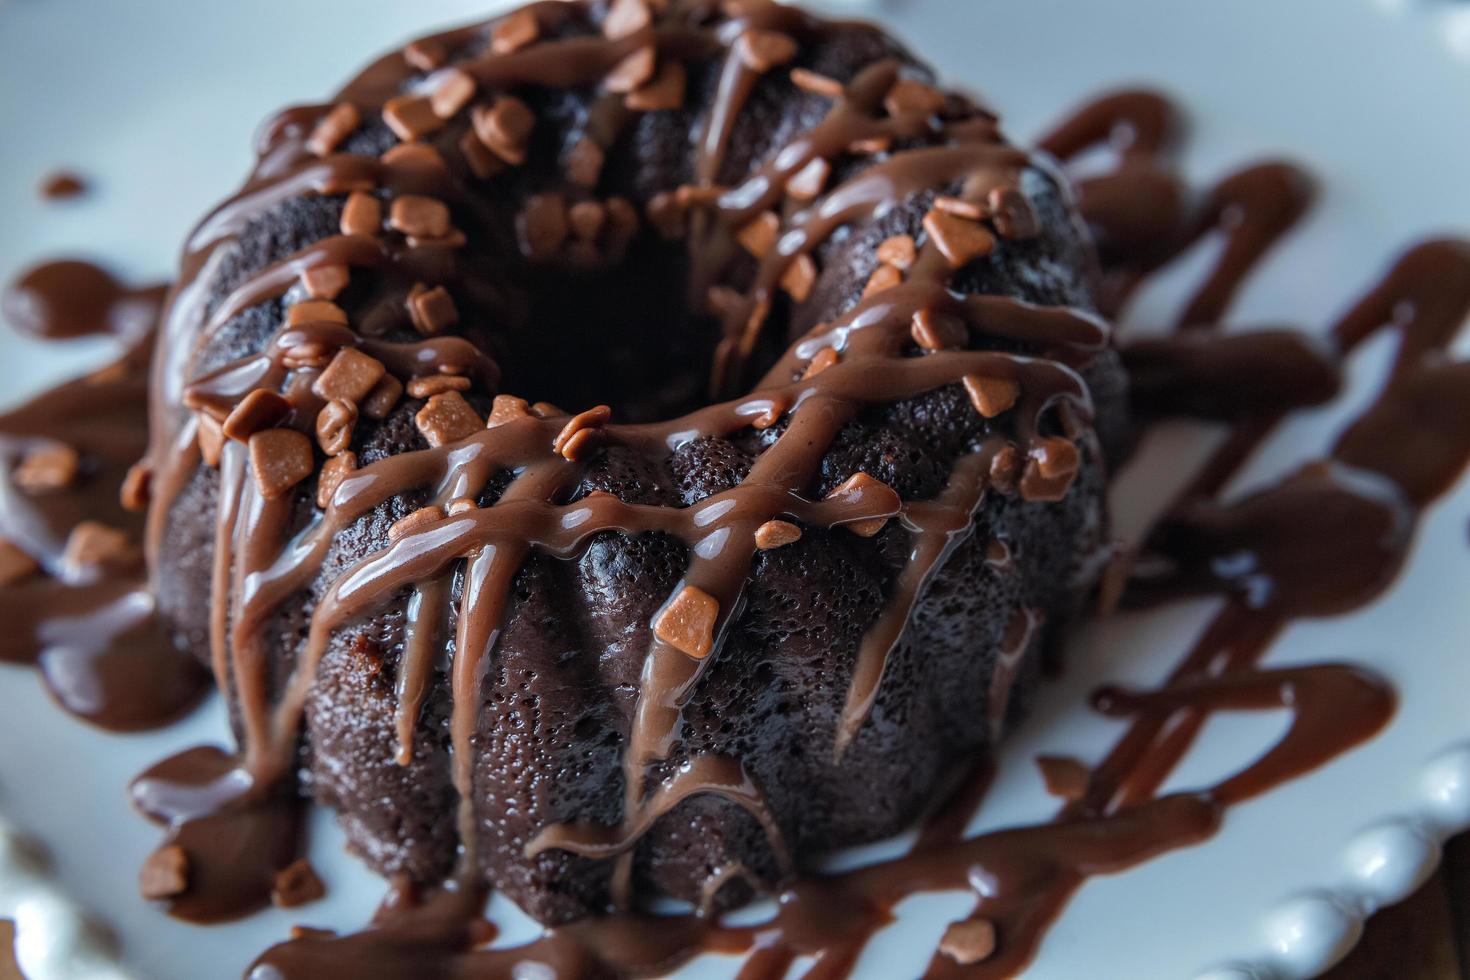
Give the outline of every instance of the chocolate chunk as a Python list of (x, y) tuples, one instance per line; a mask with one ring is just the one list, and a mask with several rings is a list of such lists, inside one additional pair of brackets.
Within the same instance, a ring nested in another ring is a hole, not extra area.
[(19, 488), (32, 495), (51, 493), (63, 490), (72, 485), (78, 476), (81, 460), (79, 453), (72, 447), (62, 443), (52, 442), (27, 451), (13, 472), (13, 480)]
[(248, 393), (235, 407), (225, 419), (222, 426), (224, 437), (243, 443), (247, 442), (256, 433), (275, 426), (289, 417), (293, 410), (292, 404), (277, 392), (261, 389), (255, 389)]
[(163, 900), (181, 895), (188, 889), (190, 865), (187, 853), (179, 845), (166, 845), (156, 850), (145, 860), (139, 875), (139, 892), (143, 898), (151, 900)]
[(757, 528), (754, 537), (756, 547), (761, 550), (771, 550), (791, 544), (801, 539), (802, 535), (801, 529), (796, 525), (783, 520), (772, 520), (766, 522)]
[(685, 585), (657, 616), (654, 623), (654, 632), (659, 640), (695, 659), (702, 659), (710, 654), (713, 644), (713, 632), (719, 616), (719, 601), (696, 586)]
[(342, 399), (357, 403), (368, 396), (386, 373), (386, 369), (380, 361), (354, 348), (344, 348), (337, 353), (327, 367), (312, 385), (312, 392), (324, 400)]
[(279, 499), (314, 471), (314, 457), (311, 442), (306, 436), (292, 429), (269, 429), (251, 435), (248, 444), (250, 462), (256, 485), (261, 495), (267, 499)]
[(293, 908), (319, 899), (326, 894), (325, 887), (309, 862), (302, 857), (275, 874), (272, 879), (271, 900), (275, 906), (283, 908)]
[(475, 411), (457, 391), (448, 391), (433, 395), (414, 417), (416, 425), (430, 445), (436, 447), (467, 438), (482, 428), (484, 423)]

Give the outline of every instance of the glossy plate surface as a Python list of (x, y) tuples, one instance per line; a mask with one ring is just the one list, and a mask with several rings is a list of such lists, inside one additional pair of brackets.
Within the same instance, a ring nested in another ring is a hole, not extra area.
[[(1470, 7), (1447, 0), (1239, 0), (1226, 4), (1149, 0), (898, 0), (827, 4), (881, 18), (946, 73), (1003, 109), (1013, 135), (1028, 138), (1086, 95), (1113, 84), (1147, 82), (1174, 91), (1193, 114), (1188, 171), (1204, 181), (1254, 158), (1283, 155), (1307, 165), (1323, 180), (1318, 208), (1245, 288), (1231, 323), (1324, 326), (1368, 285), (1403, 246), (1434, 233), (1470, 233), (1470, 130), (1464, 116), (1470, 84)], [(1470, 823), (1470, 691), (1468, 483), (1430, 511), (1403, 578), (1375, 605), (1355, 616), (1295, 624), (1266, 660), (1274, 665), (1342, 658), (1371, 665), (1396, 684), (1402, 706), (1385, 733), (1327, 767), (1235, 811), (1212, 842), (1085, 885), (1048, 938), (1028, 978), (1309, 977), (1343, 954), (1371, 909), (1405, 895), (1433, 866), (1442, 837)], [(41, 257), (65, 253), (93, 257), (140, 281), (165, 278), (190, 223), (235, 186), (247, 169), (252, 127), (280, 105), (324, 96), (371, 55), (427, 28), (481, 16), (488, 0), (438, 0), (431, 13), (400, 0), (257, 0), (241, 4), (182, 4), (169, 0), (0, 0), (0, 215), (0, 278)], [(163, 979), (233, 976), (296, 922), (347, 929), (366, 921), (384, 886), (344, 853), (332, 820), (317, 813), (311, 856), (331, 891), (321, 904), (207, 929), (175, 923), (136, 898), (135, 871), (157, 837), (124, 803), (126, 779), (162, 755), (226, 733), (217, 700), (167, 731), (124, 737), (102, 735), (60, 714), (27, 670), (0, 669), (0, 912), (19, 920), (21, 960), (34, 980), (129, 976)], [(1095, 624), (1074, 639), (1067, 676), (1047, 688), (1031, 721), (1004, 749), (1000, 775), (975, 830), (1038, 821), (1055, 809), (1030, 759), (1042, 752), (1096, 759), (1120, 727), (1087, 709), (1087, 693), (1103, 682), (1156, 683), (1187, 648), (1212, 606), (1204, 602)], [(1333, 408), (1298, 415), (1241, 476), (1241, 488), (1265, 480), (1322, 449), (1382, 372), (1386, 345), (1372, 344), (1354, 364), (1352, 395)], [(1179, 426), (1160, 433), (1119, 483), (1121, 531), (1136, 530), (1162, 493), (1210, 443), (1210, 429)], [(911, 899), (860, 964), (861, 977), (913, 976), (965, 897)], [(1203, 784), (1246, 763), (1283, 729), (1284, 714), (1217, 717), (1167, 789)], [(42, 346), (0, 333), (0, 400), (11, 402), (104, 357), (102, 345)], [(1142, 296), (1128, 319), (1140, 327), (1164, 323), (1207, 256), (1200, 249)], [(32, 189), (45, 172), (64, 165), (89, 177), (94, 191), (77, 201), (42, 203)], [(691, 966), (693, 976), (729, 976), (729, 960)]]

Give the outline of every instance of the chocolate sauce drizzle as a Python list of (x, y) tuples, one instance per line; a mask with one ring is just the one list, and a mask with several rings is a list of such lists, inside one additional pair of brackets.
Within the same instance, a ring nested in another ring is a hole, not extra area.
[[(1238, 286), (1309, 206), (1311, 182), (1287, 163), (1253, 166), (1196, 195), (1169, 166), (1179, 114), (1159, 95), (1129, 91), (1087, 106), (1042, 144), (1062, 162), (1095, 145), (1123, 147), (1111, 173), (1079, 183), (1080, 205), (1100, 244), (1109, 314), (1117, 313), (1145, 277), (1207, 235), (1225, 238), (1221, 257), (1168, 336), (1124, 345), (1143, 418), (1189, 415), (1227, 423), (1229, 436), (1134, 555), (1125, 603), (1148, 604), (1196, 594), (1221, 596), (1222, 608), (1166, 683), (1153, 692), (1099, 691), (1097, 709), (1133, 719), (1128, 730), (1052, 823), (963, 838), (990, 774), (984, 764), (932, 820), (909, 855), (845, 874), (796, 878), (769, 923), (740, 928), (700, 914), (652, 918), (628, 911), (557, 928), (524, 947), (484, 950), (469, 808), (461, 806), (462, 852), (458, 876), (426, 900), (390, 910), (372, 930), (346, 937), (304, 936), (266, 952), (251, 977), (505, 977), (536, 963), (558, 976), (636, 976), (663, 972), (704, 951), (747, 953), (743, 980), (783, 976), (799, 956), (817, 957), (806, 977), (845, 977), (899, 900), (920, 891), (992, 882), (973, 913), (995, 931), (996, 949), (965, 965), (951, 952), (936, 952), (929, 976), (1007, 977), (1030, 962), (1050, 923), (1085, 880), (1209, 838), (1230, 808), (1346, 751), (1386, 725), (1395, 703), (1383, 680), (1344, 664), (1261, 670), (1256, 664), (1290, 621), (1354, 610), (1380, 596), (1407, 556), (1420, 512), (1457, 479), (1470, 456), (1470, 367), (1444, 355), (1470, 308), (1470, 244), (1445, 239), (1412, 248), (1320, 343), (1286, 331), (1217, 332)], [(739, 487), (683, 510), (629, 504), (605, 494), (561, 504), (584, 468), (561, 450), (573, 417), (546, 407), (440, 447), (378, 460), (341, 482), (314, 523), (287, 539), (287, 500), (260, 493), (241, 444), (223, 445), (212, 650), (217, 685), (237, 695), (244, 738), (239, 757), (200, 748), (158, 765), (134, 785), (135, 798), (193, 858), (194, 879), (170, 910), (196, 920), (226, 917), (266, 901), (271, 873), (293, 857), (297, 816), (290, 779), (305, 697), (330, 634), (410, 588), (416, 597), (399, 690), (402, 761), (441, 639), (435, 632), (456, 569), (463, 575), (452, 675), (456, 788), (468, 799), (477, 675), (494, 642), (512, 576), (532, 551), (569, 558), (597, 531), (664, 532), (686, 543), (692, 556), (683, 582), (717, 603), (708, 652), (697, 655), (660, 640), (650, 652), (624, 760), (629, 792), (620, 826), (549, 825), (531, 845), (620, 860), (625, 889), (632, 845), (658, 815), (693, 793), (717, 793), (750, 810), (785, 852), (760, 792), (735, 758), (703, 757), (650, 793), (644, 775), (677, 733), (680, 702), (696, 684), (739, 605), (758, 529), (775, 518), (828, 528), (897, 518), (913, 537), (912, 560), (860, 652), (838, 748), (861, 726), (916, 597), (959, 540), (1007, 457), (1025, 499), (1058, 499), (1071, 483), (1040, 423), (1048, 412), (1063, 418), (1068, 442), (1090, 439), (1088, 390), (1068, 363), (1109, 343), (1108, 324), (1089, 313), (951, 293), (952, 265), (932, 237), (921, 246), (906, 279), (796, 342), (748, 396), (711, 405), (673, 423), (592, 426), (594, 444), (666, 454), (683, 441), (785, 420), (786, 427)], [(592, 84), (650, 43), (662, 58), (725, 57), (719, 93), (697, 144), (708, 203), (691, 217), (699, 279), (714, 285), (737, 232), (781, 199), (794, 175), (860, 141), (925, 137), (937, 144), (895, 152), (788, 219), (748, 292), (726, 310), (712, 386), (737, 391), (779, 285), (796, 262), (837, 230), (920, 191), (964, 181), (980, 201), (1015, 189), (1028, 157), (1001, 141), (991, 116), (876, 111), (898, 79), (896, 65), (877, 64), (848, 84), (826, 120), (736, 189), (712, 188), (731, 125), (760, 74), (734, 54), (735, 40), (752, 27), (804, 38), (821, 24), (788, 9), (755, 4), (711, 31), (658, 20), (622, 39), (567, 38), (465, 62), (481, 86)], [(418, 250), (389, 251), (347, 235), (322, 241), (255, 277), (207, 316), (202, 288), (217, 249), (264, 208), (301, 193), (367, 185), (472, 204), (442, 174), (357, 156), (308, 154), (305, 136), (325, 110), (296, 110), (267, 131), (255, 177), (192, 236), (154, 365), (151, 552), (172, 501), (199, 463), (198, 413), (226, 413), (252, 391), (285, 389), (303, 420), (322, 408), (298, 352), (359, 348), (402, 378), (469, 374), (492, 389), (499, 371), (476, 348), (452, 336), (393, 346), (326, 321), (285, 327), (263, 353), (189, 381), (180, 365), (235, 312), (286, 292), (304, 269), (340, 264), (399, 275)], [(905, 502), (879, 484), (815, 501), (801, 496), (825, 448), (860, 409), (978, 376), (1016, 384), (1010, 433), (960, 461), (937, 499)], [(1379, 330), (1395, 331), (1400, 351), (1385, 388), (1321, 459), (1240, 500), (1221, 496), (1226, 483), (1289, 411), (1334, 397), (1345, 357)], [(443, 511), (341, 575), (314, 611), (309, 641), (281, 698), (270, 700), (262, 624), (315, 574), (333, 534), (407, 488), (423, 488)], [(1290, 709), (1289, 731), (1261, 758), (1211, 788), (1159, 797), (1158, 790), (1213, 711)], [(978, 334), (1039, 343), (1055, 357), (951, 349), (907, 357), (911, 320), (922, 310), (957, 318)], [(373, 65), (345, 94), (358, 106), (381, 107), (407, 76), (400, 58)], [(448, 511), (507, 468), (517, 475), (493, 506)], [(527, 9), (550, 31), (572, 6), (542, 3)], [(33, 433), (41, 421), (22, 410), (5, 431)], [(1036, 622), (1016, 622), (1017, 650)], [(435, 40), (454, 47), (471, 35), (460, 31)], [(825, 350), (836, 362), (810, 370)]]

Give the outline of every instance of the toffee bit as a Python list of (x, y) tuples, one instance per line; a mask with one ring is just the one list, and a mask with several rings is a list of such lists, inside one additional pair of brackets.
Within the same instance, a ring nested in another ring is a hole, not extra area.
[(66, 489), (74, 483), (80, 470), (81, 458), (76, 449), (63, 443), (50, 443), (27, 452), (13, 472), (12, 478), (17, 486), (28, 494), (37, 495), (57, 492)]
[(780, 218), (773, 212), (764, 212), (738, 230), (736, 234), (737, 240), (746, 251), (756, 258), (763, 258), (775, 247), (780, 231)]
[(904, 272), (908, 271), (916, 261), (917, 251), (914, 239), (908, 235), (899, 235), (887, 239), (878, 246), (876, 256), (880, 264), (890, 265)]
[(790, 78), (793, 85), (800, 90), (811, 94), (823, 96), (834, 99), (842, 98), (845, 94), (845, 86), (840, 81), (804, 68), (791, 68)]
[(496, 24), (491, 33), (491, 47), (495, 54), (509, 54), (527, 47), (540, 38), (540, 26), (532, 10), (520, 9), (508, 15)]
[(962, 383), (976, 412), (987, 419), (999, 416), (1014, 406), (1020, 395), (1020, 386), (1015, 380), (970, 374), (965, 376)]
[(568, 421), (553, 441), (553, 451), (570, 460), (579, 459), (578, 449), (586, 445), (591, 430), (603, 427), (611, 419), (612, 411), (608, 405), (600, 405), (578, 414)]
[[(826, 499), (830, 501), (842, 501), (852, 506), (870, 505), (867, 509), (897, 512), (903, 504), (897, 492), (886, 484), (874, 478), (865, 472), (858, 471), (827, 495)], [(878, 534), (890, 519), (886, 516), (867, 518), (843, 523), (842, 526), (861, 537), (869, 538)]]
[(445, 391), (430, 397), (425, 405), (415, 414), (415, 424), (430, 446), (437, 447), (467, 438), (484, 427), (484, 422), (458, 391)]
[(289, 327), (295, 327), (310, 323), (325, 322), (348, 325), (348, 318), (345, 310), (331, 302), (322, 300), (304, 300), (291, 306), (287, 312), (286, 322)]
[(409, 397), (420, 399), (427, 399), (437, 394), (449, 391), (467, 392), (471, 386), (470, 378), (462, 376), (438, 374), (410, 379), (406, 388)]
[(376, 420), (385, 419), (397, 404), (404, 390), (402, 382), (391, 374), (385, 374), (372, 388), (361, 401), (360, 409), (363, 415)]
[(408, 66), (418, 72), (430, 72), (442, 66), (448, 58), (448, 53), (443, 43), (437, 39), (427, 38), (412, 42), (403, 48), (403, 57)]
[(317, 506), (324, 510), (328, 508), (338, 488), (357, 468), (357, 457), (354, 452), (345, 451), (328, 459), (320, 471), (317, 490)]
[(695, 586), (685, 585), (655, 618), (654, 633), (659, 640), (695, 659), (702, 659), (709, 655), (713, 646), (713, 632), (718, 619), (720, 606), (717, 599)]
[(0, 586), (12, 586), (39, 573), (40, 567), (33, 557), (6, 539), (0, 539)]
[(780, 282), (782, 288), (799, 304), (809, 299), (818, 276), (815, 260), (808, 254), (803, 253), (794, 260), (783, 275)]
[(351, 103), (341, 102), (333, 106), (316, 124), (306, 142), (307, 149), (315, 155), (321, 157), (328, 156), (352, 133), (361, 126), (361, 117), (357, 108)]
[(993, 957), (997, 947), (997, 938), (994, 923), (985, 919), (970, 919), (953, 923), (946, 929), (939, 946), (940, 952), (963, 966), (975, 965)]
[(1036, 763), (1041, 773), (1047, 792), (1053, 796), (1070, 801), (1082, 799), (1087, 793), (1091, 779), (1091, 770), (1075, 758), (1049, 755), (1036, 756)]
[(144, 899), (161, 900), (177, 897), (187, 891), (189, 885), (190, 863), (186, 852), (179, 845), (167, 845), (155, 850), (145, 861), (139, 873), (139, 892)]
[(897, 267), (886, 265), (880, 265), (870, 277), (863, 290), (862, 297), (866, 299), (871, 296), (902, 284), (903, 276), (901, 272)]
[(652, 15), (644, 0), (613, 0), (602, 25), (603, 34), (609, 39), (616, 40), (629, 36), (649, 26), (652, 22)]
[(293, 410), (292, 403), (276, 392), (263, 389), (255, 389), (248, 393), (233, 409), (223, 422), (223, 433), (225, 437), (242, 443), (247, 442), (254, 433), (274, 427), (289, 417)]
[(430, 288), (417, 283), (411, 290), (407, 299), (407, 306), (411, 321), (415, 329), (424, 336), (436, 336), (459, 322), (459, 314), (455, 302), (445, 287), (441, 285)]
[(306, 291), (313, 299), (333, 300), (349, 285), (350, 275), (348, 267), (342, 264), (318, 265), (301, 273), (301, 282)]
[(322, 898), (326, 893), (325, 887), (312, 866), (305, 858), (300, 858), (274, 874), (272, 881), (271, 896), (272, 905), (282, 908), (294, 908)]
[(315, 431), (318, 443), (324, 453), (330, 456), (340, 455), (349, 448), (359, 415), (359, 408), (354, 402), (342, 399), (332, 399), (320, 410), (315, 421)]
[(349, 196), (344, 206), (340, 221), (340, 231), (345, 235), (353, 235), (376, 236), (382, 229), (382, 205), (378, 198), (369, 193), (361, 191), (354, 191)]
[(278, 500), (314, 471), (314, 458), (311, 442), (306, 436), (292, 429), (269, 429), (254, 434), (249, 439), (248, 448), (252, 472), (261, 497)]
[(783, 520), (772, 520), (766, 522), (758, 527), (754, 536), (756, 547), (760, 550), (773, 550), (799, 541), (803, 535), (799, 526)]
[(496, 395), (493, 400), (491, 411), (485, 428), (494, 428), (522, 418), (530, 417), (529, 407), (526, 400), (511, 395)]
[(474, 77), (462, 69), (455, 68), (445, 71), (438, 79), (437, 85), (430, 97), (430, 106), (436, 116), (442, 120), (451, 119), (466, 107), (475, 96), (477, 89), (477, 83)]
[(356, 403), (362, 401), (387, 373), (382, 362), (352, 347), (340, 350), (312, 385), (312, 392), (324, 400), (343, 399)]
[(972, 261), (990, 254), (996, 245), (995, 236), (980, 223), (956, 217), (937, 210), (931, 210), (924, 218), (923, 225), (930, 238), (952, 267), (958, 269)]
[(390, 227), (405, 234), (421, 238), (442, 238), (448, 235), (451, 229), (451, 216), (448, 208), (443, 202), (431, 197), (409, 194), (395, 198), (390, 206), (389, 223)]
[(422, 95), (402, 95), (389, 100), (382, 109), (383, 121), (403, 142), (415, 142), (436, 131), (444, 126), (444, 119), (436, 113), (430, 98)]

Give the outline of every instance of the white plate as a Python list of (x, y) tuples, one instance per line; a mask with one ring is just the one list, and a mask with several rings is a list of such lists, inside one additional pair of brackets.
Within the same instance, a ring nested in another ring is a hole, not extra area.
[[(1235, 0), (1229, 4), (1164, 0), (908, 0), (876, 11), (951, 77), (974, 86), (1006, 111), (1012, 133), (1028, 135), (1084, 95), (1116, 82), (1159, 82), (1180, 95), (1197, 122), (1186, 162), (1203, 179), (1256, 156), (1283, 153), (1307, 163), (1324, 178), (1321, 204), (1244, 291), (1233, 322), (1324, 324), (1377, 275), (1394, 252), (1419, 236), (1470, 229), (1470, 129), (1465, 123), (1470, 64), (1470, 7), (1445, 0)], [(1401, 711), (1382, 735), (1324, 769), (1234, 811), (1217, 839), (1085, 886), (1047, 938), (1029, 977), (1310, 976), (1342, 955), (1371, 909), (1404, 896), (1433, 866), (1443, 836), (1470, 823), (1470, 657), (1466, 657), (1469, 486), (1463, 485), (1429, 513), (1404, 578), (1374, 607), (1348, 618), (1296, 624), (1270, 654), (1271, 663), (1353, 658), (1389, 675), (1401, 694)], [(138, 279), (163, 279), (191, 222), (244, 176), (253, 126), (279, 105), (324, 96), (370, 55), (431, 26), (420, 6), (396, 0), (265, 0), (235, 4), (186, 4), (165, 0), (0, 0), (0, 215), (0, 277), (58, 251), (96, 256)], [(22, 962), (34, 980), (130, 975), (159, 979), (233, 976), (296, 921), (347, 928), (366, 920), (383, 885), (341, 852), (342, 835), (319, 813), (311, 856), (331, 889), (320, 905), (207, 929), (178, 924), (136, 899), (135, 871), (157, 837), (124, 803), (124, 782), (148, 763), (182, 746), (225, 736), (217, 702), (170, 730), (130, 737), (105, 736), (61, 715), (26, 670), (4, 669), (0, 674), (0, 802), (6, 823), (43, 846), (51, 860), (39, 863), (0, 828), (0, 914), (18, 918)], [(1031, 722), (1009, 743), (979, 827), (1036, 821), (1053, 811), (1030, 759), (1041, 751), (1095, 758), (1118, 727), (1086, 710), (1086, 693), (1103, 681), (1156, 682), (1210, 612), (1203, 603), (1095, 625), (1074, 641), (1069, 675), (1048, 688)], [(886, 978), (913, 975), (962, 899), (929, 896), (906, 903), (900, 923), (874, 943), (859, 974)], [(1283, 718), (1265, 713), (1214, 720), (1172, 785), (1193, 786), (1240, 765), (1282, 729)], [(102, 356), (96, 344), (60, 351), (3, 334), (4, 400), (18, 398)], [(1241, 477), (1249, 485), (1323, 446), (1344, 416), (1340, 405), (1297, 418)], [(76, 202), (42, 204), (32, 190), (44, 172), (66, 164), (94, 179), (95, 193)], [(1148, 291), (1135, 311), (1140, 322), (1167, 311), (1197, 261), (1183, 260), (1179, 274)], [(446, 23), (482, 15), (485, 0), (439, 0), (431, 18)], [(1353, 375), (1360, 391), (1374, 379), (1373, 347)], [(1193, 429), (1171, 435), (1176, 447), (1205, 437)], [(1142, 465), (1155, 483), (1169, 454)], [(78, 912), (107, 929), (83, 928)], [(103, 932), (116, 934), (116, 961)]]

